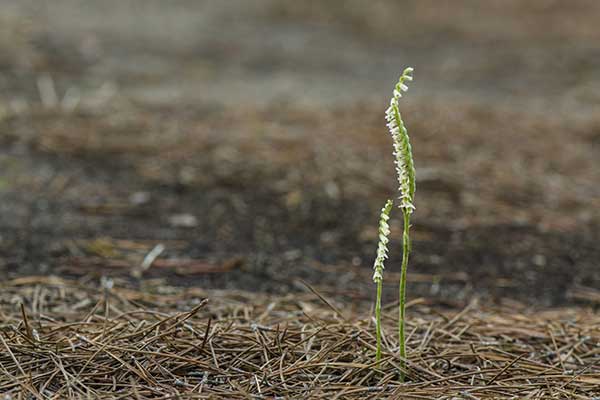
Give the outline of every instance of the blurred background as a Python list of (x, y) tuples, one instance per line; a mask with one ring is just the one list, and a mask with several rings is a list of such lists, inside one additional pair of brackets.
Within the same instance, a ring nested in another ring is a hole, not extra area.
[[(415, 67), (415, 79), (401, 105), (411, 138), (418, 172), (409, 295), (459, 305), (473, 298), (547, 306), (580, 302), (600, 304), (600, 29), (600, 1), (432, 1), (263, 1), (55, 0), (51, 2), (0, 0), (0, 271), (3, 278), (34, 274), (57, 274), (92, 279), (109, 274), (120, 279), (166, 279), (183, 285), (276, 292), (303, 290), (303, 280), (329, 295), (369, 302), (372, 296), (371, 267), (376, 246), (378, 210), (396, 189), (390, 142), (383, 116), (397, 78), (406, 65)], [(394, 218), (387, 284), (395, 287), (401, 258), (400, 218)]]

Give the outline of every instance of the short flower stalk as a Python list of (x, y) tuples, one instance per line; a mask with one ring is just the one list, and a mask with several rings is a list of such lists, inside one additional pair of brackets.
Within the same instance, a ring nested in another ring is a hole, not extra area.
[(393, 200), (388, 200), (381, 212), (379, 223), (379, 240), (376, 258), (374, 264), (374, 271), (373, 280), (377, 286), (377, 293), (375, 309), (376, 323), (376, 359), (378, 365), (381, 358), (381, 302), (384, 264), (388, 251), (387, 245), (389, 241), (390, 228), (388, 224), (389, 216), (393, 204)]

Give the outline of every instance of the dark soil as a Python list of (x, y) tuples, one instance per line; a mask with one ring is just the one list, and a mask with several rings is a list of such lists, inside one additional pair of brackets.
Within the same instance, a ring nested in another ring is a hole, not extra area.
[[(368, 301), (372, 295), (370, 270), (375, 250), (378, 211), (395, 189), (390, 142), (382, 115), (391, 89), (404, 65), (415, 66), (415, 81), (402, 106), (414, 147), (418, 176), (410, 292), (412, 299), (421, 296), (460, 305), (476, 295), (491, 301), (508, 297), (527, 304), (544, 306), (598, 301), (578, 293), (596, 293), (600, 288), (600, 121), (597, 111), (600, 101), (600, 32), (596, 27), (600, 4), (592, 1), (560, 2), (455, 2), (450, 10), (433, 1), (407, 2), (400, 10), (395, 2), (321, 2), (213, 2), (109, 1), (84, 3), (62, 0), (49, 5), (29, 1), (3, 2), (0, 20), (0, 272), (4, 278), (28, 274), (103, 275), (134, 275), (148, 251), (161, 242), (166, 249), (144, 276), (168, 278), (172, 283), (210, 288), (234, 288), (277, 293), (303, 289), (302, 279), (330, 295)], [(395, 214), (388, 284), (394, 286), (401, 256), (399, 214)], [(48, 94), (49, 81), (59, 96), (57, 105)]]

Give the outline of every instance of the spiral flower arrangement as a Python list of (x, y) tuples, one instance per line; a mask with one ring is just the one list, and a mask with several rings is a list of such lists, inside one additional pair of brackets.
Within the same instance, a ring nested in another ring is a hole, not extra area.
[(384, 262), (387, 257), (388, 250), (387, 246), (389, 239), (390, 229), (388, 223), (389, 217), (393, 204), (393, 200), (388, 200), (381, 211), (379, 223), (379, 240), (376, 258), (374, 264), (374, 271), (373, 280), (377, 285), (377, 294), (375, 310), (376, 318), (376, 338), (377, 344), (376, 349), (376, 359), (379, 364), (381, 357), (381, 301), (383, 278)]

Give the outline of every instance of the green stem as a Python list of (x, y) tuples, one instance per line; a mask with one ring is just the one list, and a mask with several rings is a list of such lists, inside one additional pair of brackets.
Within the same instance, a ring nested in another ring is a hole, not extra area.
[(376, 359), (377, 365), (378, 367), (381, 359), (381, 307), (382, 285), (382, 280), (377, 281), (377, 295), (375, 308), (376, 322)]
[(409, 236), (410, 220), (410, 214), (408, 210), (403, 209), (404, 222), (403, 225), (403, 252), (399, 293), (399, 341), (401, 364), (402, 369), (401, 374), (401, 381), (404, 381), (406, 364), (405, 362), (406, 356), (405, 329), (405, 316), (406, 294), (406, 284), (408, 261), (410, 250), (410, 240)]

